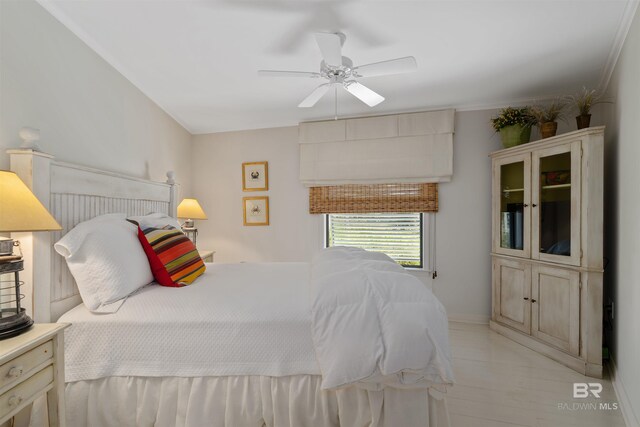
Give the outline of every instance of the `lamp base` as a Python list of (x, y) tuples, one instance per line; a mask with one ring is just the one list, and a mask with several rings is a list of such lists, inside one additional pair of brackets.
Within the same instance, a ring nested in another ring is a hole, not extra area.
[[(14, 310), (5, 309), (0, 311), (0, 340), (1, 340), (19, 335), (24, 332), (32, 326), (34, 322), (26, 313), (25, 309), (21, 308), (19, 313), (16, 315)], [(15, 314), (6, 317), (4, 316), (11, 312)]]

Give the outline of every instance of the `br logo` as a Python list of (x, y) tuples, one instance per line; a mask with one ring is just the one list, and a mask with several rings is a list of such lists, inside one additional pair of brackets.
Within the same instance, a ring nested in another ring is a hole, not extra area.
[(596, 398), (600, 398), (600, 393), (602, 392), (603, 388), (602, 384), (598, 383), (573, 383), (573, 398), (587, 398), (591, 394)]

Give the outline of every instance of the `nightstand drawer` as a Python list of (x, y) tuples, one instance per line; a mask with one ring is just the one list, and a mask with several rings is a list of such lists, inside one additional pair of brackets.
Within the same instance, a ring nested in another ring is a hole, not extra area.
[(31, 370), (44, 362), (53, 358), (53, 342), (50, 340), (31, 350), (0, 366), (0, 390), (9, 385), (15, 382), (19, 382), (28, 376)]
[(47, 386), (53, 382), (54, 376), (53, 366), (47, 366), (47, 367), (16, 386), (10, 389), (0, 396), (0, 419), (29, 403), (37, 395), (41, 393)]

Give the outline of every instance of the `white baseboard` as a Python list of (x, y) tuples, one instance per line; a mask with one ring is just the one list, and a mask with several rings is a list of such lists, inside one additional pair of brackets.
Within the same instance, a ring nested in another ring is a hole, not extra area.
[(488, 324), (490, 317), (484, 315), (462, 314), (448, 314), (448, 320), (454, 322), (466, 323), (479, 324)]
[(635, 413), (629, 397), (624, 386), (622, 378), (618, 375), (617, 368), (613, 359), (610, 357), (608, 364), (607, 364), (611, 378), (612, 383), (620, 404), (622, 414), (627, 427), (640, 427), (640, 423)]

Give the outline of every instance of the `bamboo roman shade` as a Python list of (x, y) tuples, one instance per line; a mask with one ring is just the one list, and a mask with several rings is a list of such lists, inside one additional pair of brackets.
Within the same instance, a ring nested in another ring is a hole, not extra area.
[(424, 183), (418, 184), (400, 183), (398, 184), (382, 184), (360, 185), (356, 184), (333, 186), (311, 187), (309, 191), (309, 213), (314, 214), (339, 213), (378, 213), (401, 212), (438, 212), (438, 183)]
[(316, 122), (300, 123), (299, 128), (300, 163), (300, 180), (306, 187), (331, 186), (350, 184), (422, 183), (450, 182), (453, 171), (453, 154), (454, 110), (435, 111)]

